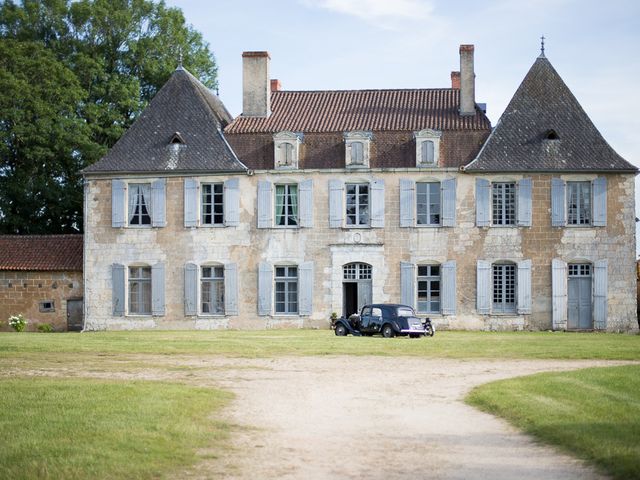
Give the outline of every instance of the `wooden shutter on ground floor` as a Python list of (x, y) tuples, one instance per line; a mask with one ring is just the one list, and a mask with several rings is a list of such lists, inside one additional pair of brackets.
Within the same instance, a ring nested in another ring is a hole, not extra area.
[(224, 265), (224, 299), (225, 315), (238, 315), (238, 272), (236, 263), (228, 263)]
[(184, 270), (184, 307), (186, 316), (191, 316), (196, 315), (198, 310), (197, 299), (197, 293), (198, 287), (197, 283), (198, 277), (198, 268), (196, 264), (192, 263), (186, 263)]
[(401, 268), (400, 277), (401, 299), (401, 303), (413, 307), (411, 308), (416, 308), (416, 303), (415, 299), (416, 291), (416, 268), (414, 264), (407, 262), (401, 262), (400, 266)]
[(305, 262), (298, 265), (299, 279), (299, 314), (307, 316), (313, 314), (313, 299), (314, 277), (314, 270), (313, 262)]
[(532, 264), (531, 260), (523, 260), (517, 263), (517, 314), (532, 314), (532, 295), (531, 290), (532, 268)]
[(125, 312), (125, 267), (121, 264), (112, 264), (112, 312), (114, 316), (123, 316)]
[(594, 328), (602, 330), (607, 328), (607, 308), (608, 304), (607, 300), (608, 292), (608, 281), (607, 277), (608, 265), (608, 261), (606, 260), (599, 260), (594, 263), (594, 285), (593, 290), (594, 300), (594, 309), (593, 313), (594, 323)]
[(454, 260), (444, 262), (441, 266), (441, 313), (444, 315), (456, 315), (456, 309), (456, 261)]
[(482, 260), (477, 260), (477, 310), (479, 314), (489, 314), (491, 309), (491, 262)]
[(267, 262), (261, 262), (259, 265), (258, 280), (258, 315), (265, 316), (271, 314), (272, 306), (273, 273), (273, 268), (271, 264)]
[(165, 315), (165, 269), (163, 263), (158, 263), (152, 266), (151, 279), (152, 309), (152, 316), (161, 316)]
[(562, 329), (566, 329), (567, 325), (567, 263), (559, 259), (552, 259), (552, 326), (554, 330)]

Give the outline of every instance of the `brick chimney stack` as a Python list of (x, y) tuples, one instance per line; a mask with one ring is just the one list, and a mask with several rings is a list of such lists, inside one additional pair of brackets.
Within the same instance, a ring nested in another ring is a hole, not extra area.
[(451, 74), (451, 88), (454, 89), (460, 89), (460, 71), (452, 71)]
[(264, 51), (248, 51), (242, 53), (243, 63), (243, 110), (242, 115), (249, 117), (268, 117), (270, 114), (270, 97), (271, 89), (269, 73), (269, 65), (270, 57), (268, 52)]
[(475, 115), (475, 84), (474, 61), (474, 45), (460, 45), (460, 115), (465, 116)]
[(282, 87), (280, 80), (276, 79), (271, 79), (270, 82), (270, 88), (271, 92), (281, 91)]

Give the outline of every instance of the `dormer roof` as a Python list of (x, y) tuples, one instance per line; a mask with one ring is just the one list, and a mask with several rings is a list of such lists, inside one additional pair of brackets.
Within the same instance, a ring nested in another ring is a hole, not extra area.
[(576, 172), (626, 172), (635, 173), (637, 169), (615, 152), (602, 136), (567, 86), (546, 57), (541, 55), (536, 60), (519, 87), (478, 155), (464, 170), (471, 172), (518, 172), (531, 171), (548, 172), (553, 171)]

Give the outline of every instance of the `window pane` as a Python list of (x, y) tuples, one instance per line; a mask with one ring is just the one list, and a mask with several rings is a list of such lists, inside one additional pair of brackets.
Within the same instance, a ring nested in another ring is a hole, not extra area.
[(427, 140), (428, 141), (423, 141), (421, 146), (422, 160), (421, 158), (422, 163), (434, 163), (434, 142)]

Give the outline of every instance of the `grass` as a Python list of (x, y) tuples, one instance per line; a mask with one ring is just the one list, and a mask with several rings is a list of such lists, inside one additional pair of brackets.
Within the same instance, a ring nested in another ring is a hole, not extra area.
[(469, 394), (467, 402), (489, 413), (503, 417), (514, 425), (544, 442), (552, 444), (585, 460), (592, 462), (616, 479), (640, 479), (640, 365), (618, 367), (595, 368), (563, 373), (547, 373), (495, 382), (478, 387)]
[(110, 381), (78, 379), (15, 378), (0, 381), (0, 471), (5, 479), (60, 478), (69, 479), (155, 479), (175, 476), (176, 469), (193, 464), (197, 459), (197, 449), (222, 443), (228, 435), (229, 425), (210, 419), (229, 399), (231, 395), (221, 391), (160, 382), (135, 382), (121, 383)]
[(373, 337), (336, 337), (330, 330), (269, 330), (265, 331), (164, 331), (73, 333), (49, 335), (37, 335), (21, 333), (0, 333), (0, 358), (10, 359), (22, 353), (40, 354), (44, 353), (133, 354), (206, 354), (236, 357), (270, 357), (286, 355), (363, 355), (414, 356), (436, 358), (587, 359), (640, 360), (640, 336), (619, 334), (543, 332), (437, 332), (434, 338), (413, 339), (399, 338), (391, 340)]

